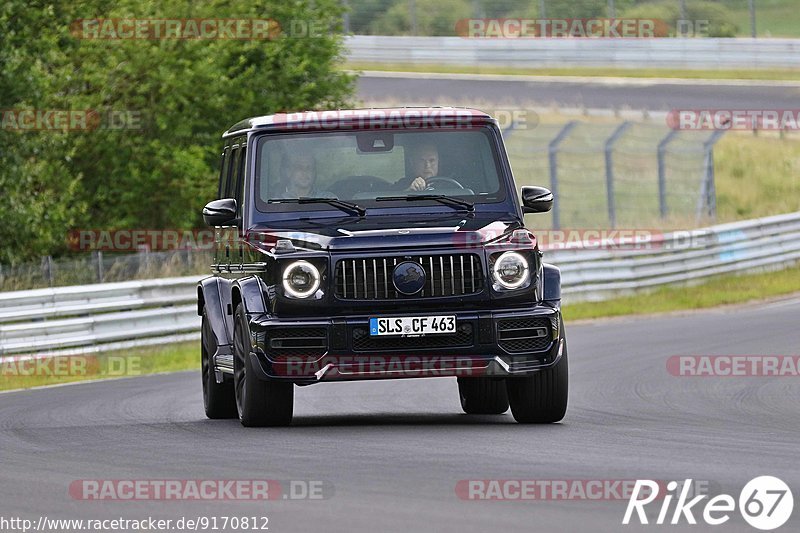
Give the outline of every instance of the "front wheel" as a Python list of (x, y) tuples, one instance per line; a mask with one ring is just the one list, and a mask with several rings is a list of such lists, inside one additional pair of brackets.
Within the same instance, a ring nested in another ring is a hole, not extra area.
[(509, 409), (509, 403), (506, 389), (505, 380), (484, 377), (472, 378), (462, 378), (457, 379), (462, 410), (468, 414), (503, 414)]
[(516, 421), (520, 423), (552, 423), (561, 421), (565, 416), (568, 400), (568, 365), (566, 339), (564, 339), (564, 347), (561, 359), (555, 366), (528, 376), (522, 377), (507, 378), (506, 383), (511, 411)]
[(237, 413), (233, 383), (230, 379), (226, 379), (221, 383), (217, 383), (215, 373), (211, 359), (216, 349), (212, 328), (207, 316), (205, 308), (203, 309), (201, 328), (201, 369), (204, 405), (206, 416), (210, 419), (222, 419), (237, 418)]
[(237, 410), (242, 424), (247, 427), (286, 426), (290, 424), (293, 416), (293, 383), (258, 379), (253, 368), (250, 355), (251, 349), (250, 333), (248, 320), (241, 302), (236, 308), (234, 321), (234, 384)]

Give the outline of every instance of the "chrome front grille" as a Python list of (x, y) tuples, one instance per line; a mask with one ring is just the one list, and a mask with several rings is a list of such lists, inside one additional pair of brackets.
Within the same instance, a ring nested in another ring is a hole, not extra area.
[[(483, 287), (484, 277), (480, 258), (474, 254), (446, 254), (440, 255), (360, 258), (339, 260), (336, 265), (335, 274), (335, 293), (338, 298), (348, 300), (387, 300), (403, 298), (421, 298), (470, 295), (480, 292)], [(413, 261), (418, 263), (424, 268), (426, 279), (423, 289), (415, 295), (406, 296), (397, 291), (392, 280), (392, 276), (395, 266), (403, 261)]]

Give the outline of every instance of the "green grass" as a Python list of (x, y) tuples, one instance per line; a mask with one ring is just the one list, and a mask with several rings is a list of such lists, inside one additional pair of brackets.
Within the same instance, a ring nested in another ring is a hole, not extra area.
[(598, 302), (581, 302), (565, 305), (563, 309), (565, 320), (575, 320), (630, 315), (658, 313), (707, 308), (723, 305), (744, 303), (750, 301), (791, 294), (800, 291), (800, 267), (796, 266), (782, 271), (737, 275), (728, 275), (712, 278), (701, 284), (690, 287), (682, 286), (672, 286), (660, 288), (650, 292)]
[(613, 77), (634, 78), (674, 78), (726, 80), (731, 79), (754, 80), (800, 80), (800, 70), (786, 69), (737, 69), (715, 70), (693, 70), (649, 68), (606, 68), (584, 67), (556, 68), (467, 67), (449, 65), (388, 63), (346, 63), (345, 68), (355, 71), (364, 71), (369, 70), (429, 73), (484, 74), (550, 76)]
[(0, 390), (20, 389), (88, 380), (115, 378), (195, 369), (199, 369), (200, 357), (199, 342), (186, 342), (153, 347), (114, 351), (98, 354), (57, 358), (46, 361), (48, 365), (37, 367), (32, 364), (18, 362), (0, 361)]
[[(758, 37), (800, 37), (800, 26), (798, 22), (798, 5), (796, 0), (756, 0), (756, 28)], [(746, 1), (740, 0), (733, 6), (734, 2), (728, 1), (731, 19), (738, 27), (738, 35), (747, 37), (751, 35), (749, 10)]]
[(780, 139), (774, 135), (757, 137), (749, 133), (727, 133), (716, 146), (714, 152), (718, 221), (727, 222), (796, 211), (800, 211), (800, 142), (795, 137)]

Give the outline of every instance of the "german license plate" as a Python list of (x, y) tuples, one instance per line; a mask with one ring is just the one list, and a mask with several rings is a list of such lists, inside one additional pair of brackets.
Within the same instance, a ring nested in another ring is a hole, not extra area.
[(417, 317), (385, 318), (370, 318), (370, 336), (395, 335), (410, 335), (415, 336), (422, 335), (456, 333), (456, 316), (419, 316)]

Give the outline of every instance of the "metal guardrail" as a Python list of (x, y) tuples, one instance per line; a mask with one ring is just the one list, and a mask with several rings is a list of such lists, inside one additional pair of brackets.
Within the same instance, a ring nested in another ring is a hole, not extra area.
[[(0, 293), (0, 355), (43, 353), (59, 354), (137, 346), (198, 338), (200, 322), (195, 305), (195, 285), (200, 276)], [(671, 283), (689, 283), (714, 275), (763, 269), (777, 269), (800, 261), (800, 212), (655, 236), (637, 243), (615, 241), (601, 244), (585, 242), (564, 249), (545, 251), (545, 260), (561, 267), (564, 301), (599, 300)]]
[(200, 276), (41, 289), (0, 293), (0, 354), (55, 352), (60, 353), (83, 351), (85, 347), (114, 345), (124, 347), (156, 343), (160, 341), (199, 338), (200, 320), (196, 313), (196, 284)]
[(788, 214), (714, 226), (698, 230), (674, 232), (655, 236), (641, 243), (610, 243), (603, 247), (595, 243), (583, 243), (581, 247), (545, 252), (545, 259), (560, 267), (562, 272), (562, 291), (565, 301), (598, 300), (635, 293), (640, 290), (673, 283), (690, 283), (710, 276), (771, 268), (776, 269), (796, 263), (800, 258), (800, 213)]
[(705, 38), (601, 39), (584, 38), (560, 39), (474, 39), (459, 37), (421, 37), (356, 35), (345, 38), (347, 59), (354, 62), (395, 64), (408, 63), (470, 66), (536, 68), (585, 66), (591, 67), (716, 69), (737, 68), (800, 68), (800, 39)]

